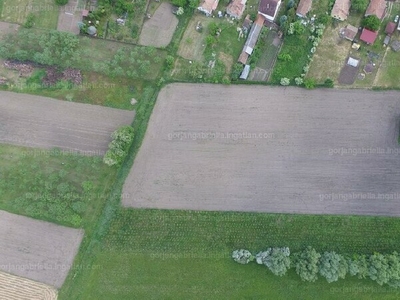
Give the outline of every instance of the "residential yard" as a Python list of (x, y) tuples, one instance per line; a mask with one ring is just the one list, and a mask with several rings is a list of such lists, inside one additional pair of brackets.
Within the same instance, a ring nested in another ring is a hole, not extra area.
[(375, 86), (383, 87), (388, 88), (388, 87), (395, 88), (400, 88), (400, 74), (399, 70), (400, 66), (400, 52), (395, 52), (391, 49), (389, 49), (381, 65), (379, 70), (379, 74), (375, 83)]
[(234, 262), (230, 257), (232, 249), (245, 248), (254, 251), (273, 246), (289, 246), (292, 252), (300, 250), (309, 244), (319, 251), (335, 250), (341, 253), (361, 253), (370, 254), (376, 251), (384, 253), (392, 251), (400, 247), (399, 241), (400, 221), (396, 218), (387, 218), (327, 216), (285, 215), (184, 211), (146, 210), (124, 210), (120, 209), (111, 224), (106, 236), (96, 254), (93, 264), (101, 268), (83, 270), (73, 281), (67, 281), (61, 290), (59, 299), (131, 299), (133, 295), (142, 299), (157, 299), (161, 298), (182, 299), (202, 299), (206, 298), (221, 299), (336, 299), (340, 298), (353, 300), (366, 299), (399, 299), (400, 293), (386, 286), (382, 287), (369, 280), (359, 280), (349, 277), (336, 283), (329, 284), (321, 278), (315, 283), (302, 282), (292, 268), (286, 276), (278, 277), (271, 274), (267, 268), (253, 264), (244, 267)]
[(28, 15), (32, 14), (34, 17), (34, 27), (40, 28), (51, 29), (56, 29), (57, 27), (59, 12), (59, 8), (54, 2), (54, 0), (1, 0), (0, 5), (1, 11), (0, 20), (13, 23), (24, 24), (27, 20)]

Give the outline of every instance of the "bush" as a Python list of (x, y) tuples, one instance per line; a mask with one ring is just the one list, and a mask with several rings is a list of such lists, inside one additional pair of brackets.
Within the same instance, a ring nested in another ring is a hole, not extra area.
[(109, 148), (105, 155), (103, 159), (104, 163), (110, 166), (117, 165), (117, 166), (121, 165), (125, 158), (128, 153), (130, 147), (133, 140), (134, 134), (132, 126), (123, 126), (118, 129), (112, 133), (111, 137), (113, 138), (112, 142), (109, 144)]
[(55, 3), (58, 5), (63, 6), (61, 5), (66, 5), (68, 2), (68, 0), (55, 0)]
[(232, 256), (235, 262), (242, 264), (246, 264), (254, 260), (254, 258), (250, 251), (243, 249), (239, 249), (241, 250), (237, 250), (233, 251)]
[(327, 87), (332, 88), (334, 87), (334, 83), (332, 79), (328, 78), (327, 78), (324, 83), (324, 86)]
[(288, 78), (281, 78), (280, 83), (282, 86), (288, 86), (290, 83), (290, 79)]
[(306, 249), (295, 255), (295, 268), (296, 272), (300, 277), (303, 281), (314, 282), (318, 279), (318, 274), (319, 270), (318, 266), (319, 260), (322, 256), (313, 248), (309, 246)]
[(361, 25), (366, 28), (370, 30), (375, 31), (379, 30), (380, 25), (381, 21), (380, 20), (377, 16), (373, 15), (369, 15), (362, 20)]
[(269, 248), (264, 252), (259, 252), (256, 256), (256, 260), (258, 264), (263, 264), (267, 266), (274, 275), (281, 276), (285, 275), (287, 271), (290, 267), (290, 251), (288, 247), (282, 248)]
[(236, 63), (233, 67), (233, 69), (231, 75), (231, 80), (235, 81), (238, 80), (243, 70), (244, 66), (240, 63)]
[(316, 79), (308, 78), (304, 80), (304, 85), (307, 89), (311, 89), (315, 88), (316, 83), (315, 80)]
[(34, 24), (35, 17), (34, 14), (30, 13), (29, 13), (24, 24), (23, 25), (24, 28), (32, 28)]
[(347, 263), (343, 256), (336, 253), (334, 251), (330, 252), (326, 252), (321, 256), (319, 268), (319, 274), (325, 277), (328, 282), (329, 283), (337, 281), (339, 278), (344, 279), (348, 269)]

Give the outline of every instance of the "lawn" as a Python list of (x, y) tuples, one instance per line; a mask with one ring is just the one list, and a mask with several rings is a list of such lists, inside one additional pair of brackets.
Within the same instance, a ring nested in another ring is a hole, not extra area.
[(0, 20), (13, 23), (24, 24), (29, 14), (32, 14), (34, 17), (34, 27), (49, 29), (56, 29), (58, 20), (59, 10), (58, 6), (54, 4), (54, 0), (1, 0), (0, 5), (1, 11)]
[(379, 74), (377, 79), (376, 86), (385, 87), (399, 88), (400, 76), (399, 68), (400, 64), (400, 53), (394, 51), (389, 49), (381, 66), (380, 67)]
[(101, 157), (82, 156), (71, 153), (49, 150), (34, 149), (7, 145), (0, 145), (1, 172), (0, 179), (0, 209), (6, 210), (10, 212), (69, 226), (88, 228), (92, 226), (102, 209), (116, 173), (115, 169), (107, 167), (102, 161)]
[(291, 271), (283, 278), (273, 276), (266, 268), (255, 264), (244, 266), (234, 263), (230, 258), (231, 251), (242, 247), (247, 248), (254, 252), (270, 246), (289, 246), (293, 252), (301, 249), (307, 245), (311, 245), (319, 251), (334, 250), (343, 253), (370, 253), (374, 251), (389, 252), (399, 248), (399, 237), (400, 221), (395, 218), (321, 216), (236, 213), (199, 212), (191, 211), (124, 210), (120, 209), (112, 222), (107, 234), (95, 256), (93, 263), (96, 268), (84, 270), (79, 279), (64, 286), (59, 299), (131, 299), (133, 295), (142, 299), (268, 299), (336, 299), (340, 298), (353, 299), (397, 299), (400, 294), (385, 286), (381, 287), (370, 280), (357, 280), (352, 278), (329, 284), (321, 278), (315, 283), (304, 283)]

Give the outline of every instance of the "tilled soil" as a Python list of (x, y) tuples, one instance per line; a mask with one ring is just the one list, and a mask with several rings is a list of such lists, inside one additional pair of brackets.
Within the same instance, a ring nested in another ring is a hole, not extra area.
[(400, 216), (400, 148), (398, 143), (400, 112), (400, 92), (376, 92), (365, 90), (324, 89), (308, 90), (297, 88), (254, 86), (229, 86), (196, 84), (173, 84), (165, 87), (160, 93), (142, 145), (124, 186), (123, 205), (128, 207), (228, 211), (274, 212), (295, 213), (381, 215)]

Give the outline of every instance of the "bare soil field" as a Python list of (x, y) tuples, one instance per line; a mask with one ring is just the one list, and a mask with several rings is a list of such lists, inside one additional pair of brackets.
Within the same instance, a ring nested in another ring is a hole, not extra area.
[(333, 214), (386, 215), (400, 216), (400, 150), (397, 140), (399, 132), (400, 108), (399, 92), (376, 92), (364, 90), (326, 89), (310, 90), (291, 88), (256, 86), (229, 86), (213, 85), (173, 84), (165, 87), (160, 93), (149, 124), (145, 138), (124, 186), (123, 193), (133, 197), (123, 197), (122, 204), (127, 207), (172, 209)]
[(49, 286), (30, 280), (2, 272), (0, 272), (0, 299), (15, 300), (57, 300), (57, 290)]
[(349, 65), (345, 62), (343, 67), (340, 72), (340, 74), (338, 79), (338, 83), (342, 85), (351, 85), (355, 82), (357, 75), (359, 72), (359, 65), (358, 67), (354, 67)]
[(110, 134), (119, 127), (123, 125), (128, 125), (132, 123), (135, 112), (116, 109), (93, 105), (69, 102), (38, 96), (7, 92), (0, 92), (0, 143), (6, 143), (18, 145), (48, 149), (57, 148), (70, 151), (83, 152), (87, 154), (98, 155), (103, 155), (107, 149), (111, 139)]
[(157, 9), (154, 15), (148, 20), (144, 22), (140, 36), (139, 43), (141, 45), (147, 46), (162, 47), (166, 47), (170, 42), (178, 24), (178, 20), (176, 16), (172, 13), (172, 5), (169, 3), (163, 2)]
[(4, 211), (0, 211), (0, 270), (9, 273), (43, 283), (57, 288), (61, 287), (71, 267), (83, 237), (83, 230), (70, 228), (57, 225), (47, 222), (36, 220), (30, 218), (9, 213)]

